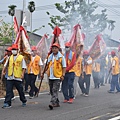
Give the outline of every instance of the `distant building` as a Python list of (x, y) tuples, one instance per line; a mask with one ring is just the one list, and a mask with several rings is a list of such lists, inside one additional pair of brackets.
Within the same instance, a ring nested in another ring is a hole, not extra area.
[(41, 39), (43, 37), (35, 33), (30, 33), (28, 30), (27, 32), (31, 41), (30, 44), (31, 42), (31, 44), (36, 46)]

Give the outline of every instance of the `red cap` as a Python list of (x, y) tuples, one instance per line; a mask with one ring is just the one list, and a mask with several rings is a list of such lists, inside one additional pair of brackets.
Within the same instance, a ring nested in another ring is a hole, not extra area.
[(111, 51), (111, 55), (115, 55), (116, 54), (115, 51)]
[(71, 47), (71, 46), (70, 42), (66, 42), (65, 45), (65, 47)]
[(5, 50), (7, 51), (11, 51), (12, 49), (12, 47), (9, 47)]
[(89, 53), (86, 49), (84, 52), (83, 50), (83, 55), (89, 55)]
[(31, 47), (32, 51), (33, 51), (37, 50), (36, 46), (33, 46)]
[(12, 47), (12, 49), (18, 49), (18, 44), (13, 44)]
[(54, 43), (52, 46), (52, 47), (56, 47), (60, 48), (60, 45), (58, 43)]

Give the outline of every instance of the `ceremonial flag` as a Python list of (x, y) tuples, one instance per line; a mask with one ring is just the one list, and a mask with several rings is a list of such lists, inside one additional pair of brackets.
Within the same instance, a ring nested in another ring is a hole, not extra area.
[(84, 43), (83, 42), (83, 37), (81, 31), (81, 26), (78, 24), (74, 26), (71, 37), (69, 41), (71, 45), (72, 51), (74, 51), (76, 54), (77, 50), (77, 45), (80, 44), (82, 45), (82, 48)]
[(51, 54), (51, 47), (54, 43), (56, 43), (60, 44), (59, 41), (59, 35), (61, 34), (61, 30), (57, 25), (54, 29), (53, 33), (54, 35), (52, 39), (51, 45), (50, 44), (50, 49), (48, 55)]
[(97, 59), (105, 50), (106, 49), (106, 45), (103, 39), (102, 34), (101, 36), (100, 34), (96, 36), (95, 39), (95, 40), (89, 51), (89, 53), (93, 60)]
[(36, 44), (37, 51), (37, 53), (41, 58), (43, 62), (45, 60), (48, 53), (48, 46), (46, 40), (46, 39), (49, 37), (45, 34), (41, 39), (37, 45)]
[(15, 16), (14, 19), (14, 30), (16, 34), (17, 34), (19, 30), (17, 20)]

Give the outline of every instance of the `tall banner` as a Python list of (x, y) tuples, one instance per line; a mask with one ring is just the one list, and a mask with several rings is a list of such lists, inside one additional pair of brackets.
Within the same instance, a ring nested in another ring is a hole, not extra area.
[(98, 59), (96, 58), (100, 58), (98, 57), (102, 55), (101, 54), (105, 51), (106, 47), (106, 43), (105, 43), (103, 38), (102, 35), (97, 35), (95, 38), (95, 40), (89, 51), (89, 53), (93, 60)]
[(15, 16), (14, 19), (14, 30), (16, 34), (20, 31), (19, 30), (17, 20)]
[(41, 58), (43, 62), (45, 60), (48, 53), (48, 47), (46, 39), (49, 37), (45, 34), (41, 39), (37, 45), (36, 47), (37, 49), (37, 53)]
[(81, 31), (81, 27), (78, 23), (77, 25), (75, 25), (73, 29), (72, 34), (69, 41), (71, 45), (72, 51), (74, 51), (76, 53), (77, 52), (77, 48), (78, 44), (81, 44), (81, 48), (82, 46), (81, 51), (83, 49), (83, 45), (84, 45), (83, 39), (84, 39), (82, 34)]

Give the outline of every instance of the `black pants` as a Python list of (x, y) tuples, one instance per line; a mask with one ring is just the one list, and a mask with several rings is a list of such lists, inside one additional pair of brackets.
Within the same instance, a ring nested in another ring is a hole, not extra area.
[(99, 72), (94, 72), (93, 70), (92, 74), (93, 76), (94, 86), (95, 88), (99, 88), (100, 81), (99, 78)]
[(35, 85), (37, 75), (32, 74), (28, 74), (28, 78), (30, 86), (29, 96), (30, 94), (30, 96), (34, 96), (38, 91), (38, 89)]
[(6, 95), (4, 103), (9, 103), (7, 104), (11, 105), (11, 100), (13, 96), (13, 87), (15, 86), (19, 94), (20, 98), (20, 100), (23, 102), (21, 103), (25, 103), (27, 101), (24, 94), (23, 90), (23, 86), (21, 81), (13, 80), (7, 80), (7, 84)]
[(24, 74), (25, 84), (25, 91), (29, 90), (28, 89), (29, 83), (28, 74), (26, 73)]
[[(90, 89), (90, 77), (91, 75), (87, 75), (84, 73), (84, 78), (83, 79), (81, 75), (78, 81), (80, 88), (83, 94), (85, 93), (85, 94), (89, 94), (89, 89)], [(85, 86), (84, 86), (84, 83), (85, 83)], [(86, 87), (85, 87), (86, 86)]]

